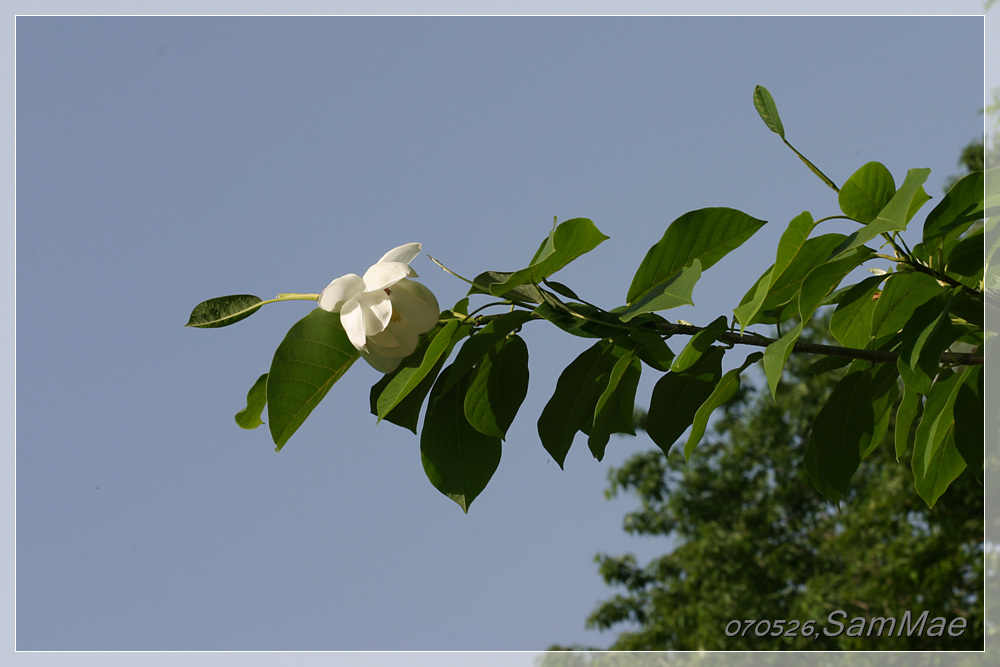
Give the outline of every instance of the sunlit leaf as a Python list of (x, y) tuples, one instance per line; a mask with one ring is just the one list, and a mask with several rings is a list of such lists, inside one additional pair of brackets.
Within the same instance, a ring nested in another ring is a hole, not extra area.
[(544, 244), (529, 267), (509, 274), (504, 280), (488, 285), (489, 292), (495, 296), (502, 296), (514, 288), (524, 285), (537, 284), (559, 270), (578, 257), (592, 250), (609, 237), (600, 232), (590, 219), (576, 218), (559, 224), (550, 235), (548, 244)]
[(966, 467), (966, 463), (959, 452), (955, 445), (953, 430), (949, 430), (941, 446), (937, 448), (935, 454), (921, 467), (915, 450), (912, 465), (916, 490), (929, 507), (933, 507), (941, 496)]
[(760, 360), (764, 355), (760, 352), (754, 352), (747, 357), (742, 365), (725, 373), (710, 395), (698, 409), (694, 416), (690, 433), (684, 449), (685, 459), (688, 461), (704, 435), (710, 417), (714, 410), (728, 401), (739, 391), (741, 384), (741, 374), (746, 368)]
[(783, 139), (785, 138), (783, 125), (782, 124), (772, 96), (766, 88), (760, 85), (756, 85), (754, 90), (753, 99), (754, 105), (765, 125), (773, 132), (777, 134)]
[(705, 208), (683, 214), (669, 225), (660, 241), (651, 247), (638, 268), (628, 292), (627, 301), (630, 305), (636, 303), (646, 292), (655, 288), (698, 259), (701, 265), (701, 271), (707, 270), (724, 256), (742, 244), (766, 222), (731, 208)]
[(841, 210), (847, 216), (865, 224), (874, 220), (891, 199), (896, 191), (894, 179), (888, 169), (879, 162), (869, 162), (856, 171), (842, 186), (838, 195), (838, 199)]
[(842, 254), (860, 246), (879, 235), (885, 233), (904, 230), (915, 209), (926, 200), (926, 194), (923, 190), (922, 185), (930, 174), (930, 169), (910, 169), (903, 183), (874, 219), (859, 230), (850, 234), (843, 244), (836, 249), (836, 254)]
[(248, 429), (252, 429), (256, 428), (264, 423), (261, 418), (262, 412), (266, 404), (266, 387), (268, 375), (266, 372), (258, 378), (247, 394), (247, 406), (235, 414), (235, 421), (241, 428)]
[(340, 322), (340, 315), (316, 308), (292, 326), (275, 352), (266, 384), (266, 401), (268, 406), (269, 428), (277, 451), (281, 448), (319, 403), (333, 385), (360, 356), (349, 340)]
[(626, 310), (621, 315), (621, 320), (627, 322), (640, 314), (665, 310), (684, 305), (693, 305), (692, 291), (695, 285), (700, 278), (702, 270), (700, 260), (695, 258), (690, 265), (684, 267), (663, 282), (656, 285), (649, 289)]

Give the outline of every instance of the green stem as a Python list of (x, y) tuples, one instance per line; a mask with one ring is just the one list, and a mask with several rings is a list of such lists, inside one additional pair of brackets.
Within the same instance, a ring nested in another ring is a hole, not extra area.
[(806, 164), (809, 169), (831, 188), (839, 194), (839, 189), (833, 181), (828, 177), (817, 167), (796, 149), (785, 139), (782, 136), (782, 139), (787, 146)]
[(303, 300), (308, 300), (315, 301), (319, 299), (320, 294), (286, 293), (277, 295), (276, 298), (262, 301), (259, 305), (263, 305), (282, 301)]

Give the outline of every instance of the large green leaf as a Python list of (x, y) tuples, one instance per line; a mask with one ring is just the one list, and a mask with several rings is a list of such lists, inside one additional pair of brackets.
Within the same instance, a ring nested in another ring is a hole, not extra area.
[(775, 262), (744, 299), (742, 304), (735, 309), (734, 313), (743, 328), (751, 322), (763, 305), (766, 298), (798, 256), (803, 250), (809, 235), (816, 224), (809, 212), (803, 212), (791, 221), (779, 241)]
[(248, 429), (252, 429), (256, 428), (264, 423), (261, 418), (262, 412), (266, 404), (266, 389), (268, 374), (266, 373), (259, 377), (249, 391), (247, 397), (247, 406), (235, 414), (235, 421), (241, 428)]
[(932, 255), (940, 248), (957, 238), (970, 226), (984, 215), (984, 172), (974, 172), (965, 176), (955, 183), (941, 201), (928, 215), (923, 228), (923, 243), (925, 252)]
[(690, 433), (684, 449), (685, 459), (689, 461), (692, 454), (704, 435), (710, 416), (714, 410), (732, 398), (741, 387), (741, 374), (746, 368), (760, 360), (764, 355), (760, 352), (754, 352), (747, 357), (742, 365), (725, 373), (706, 400), (697, 410), (694, 416)]
[(933, 507), (941, 496), (966, 467), (966, 463), (956, 447), (953, 435), (953, 431), (949, 430), (942, 445), (937, 450), (933, 457), (921, 467), (915, 450), (912, 465), (916, 490), (929, 507)]
[(889, 276), (876, 304), (872, 320), (872, 336), (877, 339), (900, 331), (911, 317), (915, 309), (945, 291), (934, 279), (923, 273), (911, 272), (913, 273), (895, 273)]
[(609, 340), (601, 340), (582, 353), (563, 370), (558, 379), (555, 391), (543, 409), (537, 424), (538, 433), (544, 447), (562, 469), (567, 454), (578, 430), (588, 434), (594, 418), (596, 404), (606, 385), (607, 376), (617, 360), (611, 353), (614, 346)]
[(467, 419), (472, 426), (483, 434), (504, 438), (526, 395), (529, 381), (528, 362), (528, 349), (523, 339), (516, 335), (511, 335), (484, 355), (474, 371), (464, 401), (464, 410)]
[(319, 403), (333, 385), (360, 356), (349, 340), (340, 322), (340, 315), (316, 308), (292, 326), (275, 352), (266, 384), (266, 401), (268, 406), (269, 428), (277, 451), (281, 448)]
[[(872, 384), (869, 375), (863, 372), (854, 372), (846, 375), (839, 381), (827, 401), (817, 414), (812, 428), (806, 454), (806, 470), (815, 484), (831, 501), (836, 502), (848, 492), (850, 480), (860, 464), (862, 448), (871, 442), (875, 424), (872, 403)], [(837, 495), (832, 497), (825, 490), (833, 489)]]
[(548, 240), (542, 245), (529, 267), (512, 273), (503, 280), (489, 285), (489, 292), (495, 296), (502, 296), (518, 286), (537, 284), (580, 256), (592, 250), (609, 237), (600, 232), (590, 219), (576, 218), (559, 224), (551, 233)]
[(860, 246), (879, 235), (890, 232), (905, 230), (909, 220), (917, 208), (926, 201), (927, 197), (922, 185), (930, 174), (930, 169), (910, 169), (903, 183), (874, 219), (859, 230), (853, 232), (835, 252), (841, 254)]
[(713, 347), (698, 359), (697, 363), (683, 372), (671, 372), (664, 375), (655, 385), (651, 397), (645, 425), (646, 431), (661, 450), (666, 454), (683, 433), (693, 422), (698, 410), (711, 396), (722, 376), (722, 361), (724, 350), (718, 347)]
[(951, 432), (954, 425), (954, 405), (964, 381), (971, 372), (973, 367), (967, 367), (962, 375), (947, 370), (940, 374), (928, 393), (922, 418), (916, 429), (914, 445), (914, 470), (923, 465), (922, 474), (926, 473), (938, 452)]
[(634, 350), (616, 346), (610, 351), (617, 359), (608, 376), (604, 388), (595, 405), (593, 423), (589, 434), (588, 445), (593, 455), (598, 461), (602, 460), (612, 433), (623, 433), (635, 435), (634, 424), (635, 396), (641, 372), (641, 363)]
[[(450, 366), (441, 373), (431, 392), (420, 439), (421, 458), (426, 475), (435, 488), (455, 502), (467, 513), (470, 505), (486, 486), (499, 465), (502, 450), (500, 438), (483, 434), (472, 426), (466, 418), (464, 408), (465, 396), (471, 379), (469, 374), (451, 382), (447, 382)], [(446, 384), (450, 387), (441, 391)]]
[(621, 315), (621, 320), (626, 322), (643, 313), (666, 310), (683, 305), (694, 305), (692, 294), (695, 285), (700, 278), (702, 270), (700, 260), (695, 258), (690, 265), (684, 267), (663, 282), (650, 288), (627, 309)]
[(248, 317), (259, 310), (263, 302), (259, 297), (251, 295), (232, 295), (210, 299), (199, 304), (192, 310), (188, 323), (184, 326), (202, 328), (216, 328), (231, 325)]
[(839, 204), (843, 213), (847, 216), (864, 224), (868, 223), (875, 219), (882, 210), (889, 202), (896, 191), (894, 179), (888, 169), (879, 162), (869, 162), (856, 171), (843, 185), (838, 195)]
[(830, 321), (830, 333), (843, 347), (865, 348), (871, 339), (873, 318), (880, 299), (878, 289), (881, 282), (885, 280), (886, 276), (873, 276), (855, 284), (842, 296)]
[(637, 270), (628, 292), (627, 303), (634, 304), (648, 292), (659, 286), (698, 258), (702, 271), (706, 270), (753, 235), (766, 221), (756, 219), (740, 211), (729, 208), (706, 208), (685, 213), (670, 224), (659, 242), (651, 247)]
[(956, 275), (968, 279), (961, 282), (974, 286), (981, 279), (985, 269), (984, 258), (984, 233), (982, 228), (947, 246), (946, 264), (945, 269), (947, 273)]

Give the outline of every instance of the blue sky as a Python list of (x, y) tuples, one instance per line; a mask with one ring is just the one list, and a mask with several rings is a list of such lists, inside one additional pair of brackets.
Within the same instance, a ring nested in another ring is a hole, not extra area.
[[(288, 328), (311, 308), (306, 302), (275, 304), (232, 328), (206, 331), (182, 328), (196, 302), (230, 293), (319, 292), (334, 276), (362, 272), (390, 248), (412, 240), (460, 274), (521, 268), (557, 217), (589, 217), (611, 239), (557, 276), (588, 300), (609, 307), (620, 304), (643, 253), (680, 213), (706, 206), (730, 206), (771, 222), (752, 240), (704, 275), (691, 306), (670, 314), (700, 325), (730, 311), (773, 257), (774, 243), (789, 220), (805, 209), (819, 216), (836, 211), (836, 198), (761, 123), (750, 101), (755, 83), (770, 88), (791, 142), (839, 183), (869, 159), (884, 162), (900, 182), (909, 167), (931, 167), (926, 191), (938, 198), (964, 146), (982, 130), (982, 18), (769, 17), (433, 18), (22, 17), (17, 20), (17, 498), (17, 648), (43, 651), (168, 650), (541, 650), (553, 642), (607, 645), (614, 637), (583, 628), (595, 603), (612, 595), (595, 570), (594, 554), (635, 552), (642, 561), (668, 548), (663, 540), (628, 538), (619, 526), (632, 500), (603, 498), (608, 468), (653, 445), (646, 437), (613, 439), (601, 464), (577, 441), (562, 472), (539, 444), (534, 424), (562, 368), (589, 344), (535, 324), (524, 332), (531, 353), (529, 395), (507, 438), (499, 470), (466, 516), (424, 478), (416, 436), (368, 415), (368, 389), (380, 376), (362, 362), (351, 369), (284, 449), (276, 454), (265, 429), (242, 431), (231, 419)], [(464, 285), (421, 257), (413, 265), (445, 308), (464, 296)], [(656, 378), (646, 374), (637, 401), (643, 405)]]

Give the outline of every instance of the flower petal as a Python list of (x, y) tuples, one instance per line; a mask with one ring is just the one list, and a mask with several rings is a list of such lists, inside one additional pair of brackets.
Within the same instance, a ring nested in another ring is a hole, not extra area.
[(350, 341), (355, 348), (359, 350), (363, 349), (366, 343), (365, 319), (362, 307), (355, 296), (345, 302), (340, 310), (341, 323)]
[(420, 283), (403, 278), (392, 287), (390, 298), (394, 311), (399, 317), (399, 324), (405, 323), (406, 327), (410, 327), (419, 335), (432, 329), (439, 322), (440, 310), (436, 298), (430, 289)]
[(374, 265), (367, 270), (364, 276), (364, 283), (366, 291), (382, 290), (393, 285), (400, 280), (416, 274), (407, 264), (398, 262), (382, 262)]
[(365, 284), (362, 278), (354, 274), (347, 274), (332, 281), (320, 294), (318, 300), (319, 307), (330, 312), (339, 312), (346, 301), (360, 292), (364, 291)]
[(383, 290), (363, 292), (356, 297), (363, 315), (365, 334), (370, 337), (381, 332), (389, 325), (393, 311), (389, 295)]
[(408, 264), (418, 255), (422, 247), (421, 243), (409, 243), (397, 247), (389, 251), (377, 263), (398, 262)]

